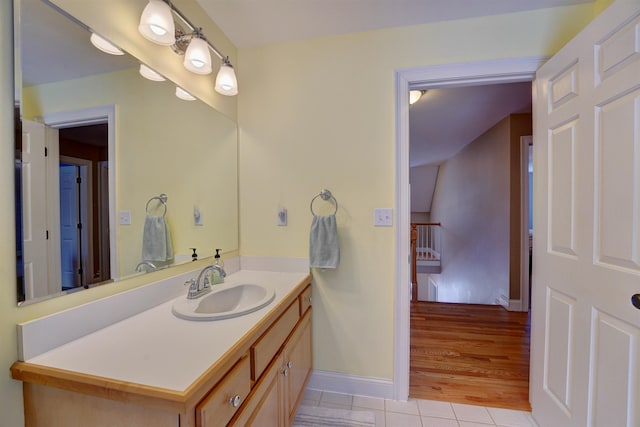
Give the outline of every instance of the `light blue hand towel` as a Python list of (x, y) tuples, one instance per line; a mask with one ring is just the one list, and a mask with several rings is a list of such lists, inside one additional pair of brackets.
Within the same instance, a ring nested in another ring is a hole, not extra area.
[(339, 263), (339, 242), (335, 215), (319, 216), (321, 215), (314, 215), (311, 226), (310, 233), (310, 266), (313, 268), (337, 268)]
[(168, 226), (165, 220), (164, 216), (156, 216), (147, 214), (144, 225), (142, 255), (142, 261), (168, 261), (173, 259), (173, 252), (171, 238)]

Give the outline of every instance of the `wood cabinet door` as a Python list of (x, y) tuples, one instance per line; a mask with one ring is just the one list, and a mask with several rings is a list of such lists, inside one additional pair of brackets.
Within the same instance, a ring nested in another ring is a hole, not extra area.
[(297, 329), (284, 349), (284, 368), (287, 373), (285, 377), (286, 387), (285, 404), (287, 417), (291, 426), (298, 404), (301, 398), (312, 368), (311, 313), (309, 310), (299, 325)]
[(247, 406), (244, 409), (230, 424), (230, 426), (245, 427), (284, 427), (284, 416), (285, 412), (284, 403), (284, 388), (285, 378), (283, 374), (284, 358), (281, 352), (275, 359), (267, 370), (247, 402)]

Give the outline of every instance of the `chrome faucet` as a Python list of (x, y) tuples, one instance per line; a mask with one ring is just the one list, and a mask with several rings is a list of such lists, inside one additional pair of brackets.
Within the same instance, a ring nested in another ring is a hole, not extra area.
[(153, 271), (157, 269), (157, 268), (152, 262), (148, 261), (141, 261), (136, 267), (135, 271), (138, 272), (142, 272), (146, 270), (146, 272)]
[(189, 283), (189, 290), (187, 295), (187, 299), (194, 299), (199, 297), (211, 291), (211, 287), (207, 277), (206, 276), (206, 272), (213, 270), (217, 270), (222, 278), (226, 277), (226, 273), (220, 265), (214, 264), (205, 267), (201, 270), (197, 278), (186, 282), (185, 285)]

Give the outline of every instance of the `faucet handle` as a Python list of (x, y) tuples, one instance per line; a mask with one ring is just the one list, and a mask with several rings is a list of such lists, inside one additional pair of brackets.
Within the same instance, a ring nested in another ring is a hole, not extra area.
[(197, 283), (195, 279), (191, 278), (184, 283), (184, 286), (189, 286), (188, 295), (189, 298), (194, 297), (197, 293)]

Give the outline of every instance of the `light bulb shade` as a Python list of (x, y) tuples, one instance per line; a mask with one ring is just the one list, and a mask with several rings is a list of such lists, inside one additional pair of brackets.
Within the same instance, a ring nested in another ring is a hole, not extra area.
[(233, 96), (238, 94), (238, 88), (236, 76), (232, 66), (226, 61), (225, 61), (221, 66), (216, 78), (215, 89), (218, 93), (228, 96)]
[(410, 90), (409, 95), (409, 104), (411, 105), (415, 103), (421, 98), (425, 91), (421, 90)]
[(98, 49), (106, 53), (113, 55), (124, 55), (124, 52), (119, 48), (108, 41), (102, 37), (95, 33), (92, 33), (90, 37), (91, 43)]
[(139, 73), (144, 77), (149, 80), (154, 81), (163, 81), (166, 79), (165, 78), (155, 71), (144, 64), (140, 64)]
[(183, 89), (177, 86), (176, 87), (176, 93), (175, 93), (178, 98), (189, 101), (194, 101), (196, 98), (189, 93)]
[(209, 74), (212, 72), (211, 57), (207, 42), (201, 38), (195, 37), (190, 41), (185, 53), (184, 64), (185, 68), (190, 71), (197, 74)]
[(150, 0), (144, 9), (140, 19), (140, 23), (138, 28), (140, 33), (147, 39), (157, 44), (164, 45), (171, 45), (175, 43), (175, 28), (172, 14), (170, 6), (162, 0)]

